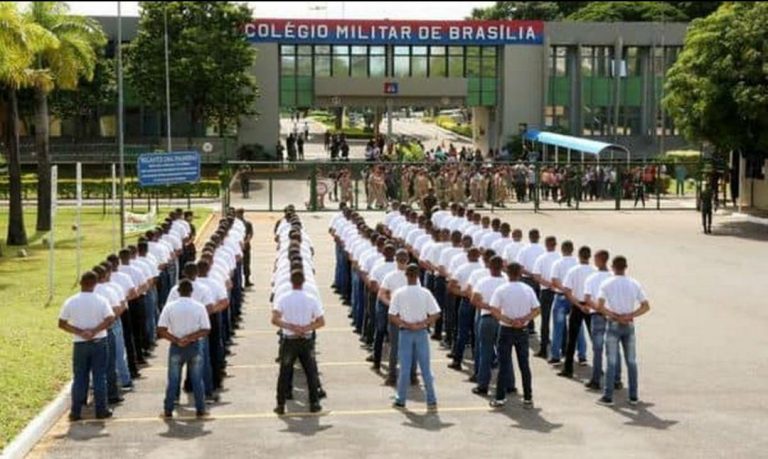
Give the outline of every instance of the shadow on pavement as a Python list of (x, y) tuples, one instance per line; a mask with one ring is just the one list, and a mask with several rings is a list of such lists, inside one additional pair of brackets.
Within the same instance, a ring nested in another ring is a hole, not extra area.
[(761, 241), (768, 241), (768, 226), (756, 223), (745, 221), (725, 221), (725, 222), (714, 223), (711, 236), (722, 237), (733, 237)]
[(443, 422), (437, 412), (430, 412), (423, 414), (418, 414), (408, 410), (402, 410), (403, 413), (407, 419), (407, 421), (401, 424), (408, 427), (437, 432), (447, 428), (453, 427), (456, 424), (448, 422)]
[(541, 414), (542, 408), (525, 409), (520, 406), (515, 406), (516, 399), (512, 399), (511, 405), (504, 409), (503, 413), (511, 419), (518, 422), (510, 427), (514, 428), (542, 433), (549, 433), (562, 427), (563, 423), (553, 423), (544, 418)]
[(672, 426), (676, 425), (680, 421), (674, 420), (662, 419), (647, 409), (655, 405), (641, 402), (635, 407), (614, 407), (613, 410), (629, 419), (624, 425), (643, 427), (658, 430), (665, 430)]
[(66, 433), (62, 435), (57, 435), (55, 439), (67, 439), (77, 441), (88, 441), (99, 438), (109, 437), (111, 435), (105, 431), (106, 427), (106, 423), (102, 421), (93, 421), (89, 420), (84, 422), (74, 422), (70, 424)]
[(164, 421), (168, 429), (166, 432), (159, 434), (161, 437), (186, 440), (194, 439), (206, 436), (212, 433), (210, 430), (204, 430), (205, 420), (200, 420), (196, 419), (186, 420), (168, 419)]
[(332, 428), (334, 426), (329, 424), (321, 425), (320, 423), (321, 419), (329, 413), (321, 413), (317, 415), (310, 415), (305, 412), (292, 414), (289, 412), (287, 415), (279, 416), (279, 419), (286, 424), (286, 428), (280, 431), (282, 432), (291, 433), (297, 433), (306, 436), (313, 436), (318, 433)]

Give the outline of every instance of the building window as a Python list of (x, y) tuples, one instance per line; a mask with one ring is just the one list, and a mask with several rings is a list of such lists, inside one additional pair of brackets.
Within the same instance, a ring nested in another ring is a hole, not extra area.
[(386, 77), (386, 46), (369, 46), (369, 69), (370, 77)]
[(544, 111), (545, 125), (549, 127), (560, 127), (565, 129), (569, 129), (570, 123), (569, 119), (570, 113), (570, 98), (571, 94), (570, 89), (571, 79), (568, 67), (568, 48), (564, 46), (551, 46), (548, 51), (548, 58), (547, 63), (549, 78), (547, 96), (547, 103)]
[(394, 73), (393, 71), (395, 77), (406, 77), (410, 76), (410, 50), (408, 46), (395, 46), (394, 49)]
[(351, 77), (357, 77), (364, 78), (368, 77), (368, 57), (367, 53), (368, 51), (366, 46), (351, 46)]
[(429, 49), (425, 46), (413, 46), (411, 49), (411, 77), (427, 77), (428, 61), (427, 53)]
[(340, 77), (349, 76), (350, 68), (349, 46), (333, 46), (332, 72), (332, 76), (338, 76)]
[(429, 61), (429, 77), (443, 77), (447, 76), (447, 68), (446, 47), (442, 46), (430, 46), (429, 49), (430, 56)]
[(448, 48), (448, 77), (455, 77), (462, 78), (465, 76), (464, 69), (464, 47), (460, 46), (452, 46)]
[(316, 45), (314, 48), (314, 77), (331, 77), (331, 50), (329, 45)]

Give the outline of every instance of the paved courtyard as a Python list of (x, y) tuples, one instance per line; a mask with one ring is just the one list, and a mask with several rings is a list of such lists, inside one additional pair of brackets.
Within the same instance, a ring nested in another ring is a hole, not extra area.
[[(327, 315), (327, 328), (320, 330), (318, 355), (321, 380), (329, 395), (321, 415), (306, 415), (306, 392), (299, 372), (295, 401), (288, 406), (289, 416), (279, 418), (272, 413), (277, 372), (275, 329), (269, 325), (268, 282), (274, 251), (271, 233), (276, 214), (250, 213), (256, 231), (253, 262), (256, 286), (248, 292), (244, 326), (238, 335), (221, 402), (212, 407), (212, 419), (196, 421), (189, 403), (182, 408), (183, 415), (169, 422), (159, 419), (163, 395), (165, 348), (159, 349), (136, 389), (115, 412), (116, 418), (108, 422), (69, 423), (63, 418), (30, 455), (34, 457), (66, 458), (127, 457), (199, 458), (218, 457), (493, 457), (764, 457), (768, 448), (768, 312), (765, 295), (768, 232), (765, 226), (717, 219), (713, 236), (702, 235), (695, 212), (554, 212), (538, 214), (506, 211), (497, 214), (517, 228), (539, 227), (543, 233), (628, 256), (630, 274), (643, 282), (651, 302), (651, 312), (637, 321), (641, 404), (634, 408), (625, 403), (626, 391), (618, 392), (614, 409), (595, 405), (598, 394), (587, 392), (580, 382), (563, 379), (541, 359), (533, 359), (535, 410), (524, 410), (516, 399), (500, 412), (489, 410), (487, 400), (471, 394), (466, 374), (448, 370), (444, 351), (433, 345), (433, 364), (440, 407), (437, 414), (427, 414), (421, 391), (414, 391), (406, 412), (390, 409), (392, 392), (364, 361), (366, 354), (348, 325), (347, 310), (331, 292), (333, 248), (326, 231), (331, 214), (301, 214), (315, 244), (317, 276)], [(366, 214), (370, 223), (383, 216), (381, 212)], [(588, 368), (578, 368), (578, 375), (585, 378)]]

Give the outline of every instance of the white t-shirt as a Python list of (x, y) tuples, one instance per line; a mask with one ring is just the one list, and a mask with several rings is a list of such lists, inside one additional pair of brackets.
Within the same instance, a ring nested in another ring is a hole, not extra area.
[[(550, 280), (558, 279), (562, 283), (563, 283), (568, 272), (579, 264), (578, 259), (572, 256), (564, 256), (555, 262), (552, 266), (550, 274)], [(555, 289), (556, 291), (560, 291), (559, 289)]]
[(447, 270), (453, 257), (459, 255), (464, 252), (464, 249), (460, 247), (454, 247), (452, 246), (445, 249), (440, 253), (440, 257), (437, 263), (438, 266), (442, 267)]
[(158, 321), (158, 327), (163, 327), (168, 329), (169, 333), (178, 338), (183, 338), (183, 337), (201, 330), (209, 330), (211, 327), (208, 315), (204, 305), (188, 297), (179, 297), (178, 299), (168, 302), (164, 307)]
[[(272, 300), (273, 304), (278, 302), (286, 295), (293, 291), (293, 287), (289, 279), (279, 285), (277, 289), (275, 289), (274, 296)], [(302, 290), (308, 294), (314, 297), (320, 301), (320, 296), (319, 291), (314, 283), (309, 282), (305, 281), (302, 286)]]
[[(489, 304), (492, 308), (499, 309), (503, 315), (511, 319), (518, 319), (527, 315), (533, 310), (539, 306), (539, 302), (533, 289), (525, 283), (519, 282), (510, 282), (496, 289), (491, 298)], [(509, 326), (503, 323), (500, 323), (501, 326)]]
[(147, 280), (147, 278), (143, 272), (138, 268), (134, 266), (121, 264), (118, 268), (118, 271), (131, 277), (131, 279), (135, 287), (139, 287), (143, 285)]
[(524, 246), (517, 254), (516, 261), (522, 265), (527, 271), (532, 272), (534, 271), (534, 265), (539, 256), (545, 253), (545, 249), (540, 243), (534, 243)]
[[(283, 320), (288, 323), (299, 326), (306, 326), (323, 316), (324, 312), (320, 301), (314, 297), (301, 290), (295, 290), (283, 296), (274, 304), (274, 310), (279, 311), (282, 315)], [(282, 333), (286, 336), (294, 336), (293, 332), (284, 328)]]
[(380, 289), (386, 290), (390, 292), (390, 299), (394, 292), (398, 289), (407, 285), (407, 278), (404, 271), (398, 269), (387, 274), (383, 279), (380, 285)]
[(375, 267), (373, 269), (370, 274), (370, 278), (375, 281), (381, 286), (381, 284), (386, 276), (397, 269), (397, 265), (396, 262), (385, 262), (380, 263)]
[(207, 276), (205, 277), (200, 277), (196, 278), (196, 282), (200, 282), (203, 286), (204, 285), (210, 290), (214, 304), (224, 300), (228, 300), (228, 295), (226, 289), (225, 284), (213, 278)]
[(431, 292), (425, 288), (418, 285), (407, 285), (395, 291), (390, 304), (389, 314), (395, 316), (399, 315), (404, 322), (411, 323), (417, 323), (426, 320), (428, 316), (440, 313), (440, 309)]
[[(192, 299), (206, 306), (210, 304), (214, 304), (216, 302), (210, 289), (202, 282), (197, 279), (193, 283), (193, 290), (191, 296)], [(178, 291), (178, 284), (173, 286), (168, 295), (167, 301), (174, 301), (180, 298)]]
[(477, 262), (469, 262), (464, 264), (459, 267), (455, 274), (454, 278), (459, 284), (461, 290), (464, 291), (469, 285), (469, 281), (470, 277), (475, 271), (484, 269), (484, 264), (476, 261)]
[[(59, 319), (64, 320), (72, 326), (81, 329), (94, 329), (106, 319), (114, 316), (111, 306), (106, 298), (98, 294), (90, 292), (81, 292), (72, 296), (65, 301), (59, 315)], [(95, 339), (107, 338), (107, 331), (103, 330), (93, 337)], [(85, 342), (86, 340), (77, 335), (73, 335), (73, 342)]]
[(137, 287), (130, 276), (124, 273), (118, 271), (110, 273), (110, 280), (121, 287), (125, 298), (127, 297), (131, 289), (133, 289)]
[(94, 293), (103, 297), (109, 302), (110, 306), (114, 308), (120, 306), (121, 301), (120, 293), (115, 289), (118, 287), (110, 285), (110, 283), (100, 283), (95, 286)]
[(486, 249), (491, 248), (494, 243), (502, 238), (501, 233), (493, 231), (490, 233), (485, 235), (480, 241), (479, 247)]
[[(480, 295), (482, 301), (489, 305), (495, 291), (500, 287), (509, 283), (506, 275), (502, 274), (500, 277), (487, 276), (480, 280), (473, 288), (473, 293), (476, 293)], [(490, 311), (486, 309), (481, 309), (481, 315), (485, 315), (490, 314)]]
[[(539, 275), (544, 280), (551, 281), (552, 267), (562, 256), (556, 251), (546, 252), (538, 257), (535, 262), (533, 270), (531, 272), (535, 275)], [(548, 289), (548, 287), (542, 287), (542, 289)]]
[(636, 305), (647, 300), (646, 296), (639, 282), (627, 276), (613, 276), (602, 283), (599, 289), (598, 299), (604, 299), (607, 309), (617, 314), (628, 314), (634, 311)]
[(591, 300), (597, 302), (599, 294), (599, 289), (602, 283), (613, 275), (611, 272), (606, 270), (607, 271), (596, 271), (588, 277), (585, 281), (585, 296), (589, 295)]
[(587, 264), (579, 264), (579, 265), (572, 267), (567, 273), (563, 282), (563, 286), (571, 291), (571, 293), (578, 301), (582, 302), (585, 300), (586, 288), (586, 280), (595, 272), (595, 268)]
[(518, 261), (518, 256), (524, 246), (521, 242), (512, 240), (511, 243), (507, 244), (502, 255), (505, 261), (509, 264)]

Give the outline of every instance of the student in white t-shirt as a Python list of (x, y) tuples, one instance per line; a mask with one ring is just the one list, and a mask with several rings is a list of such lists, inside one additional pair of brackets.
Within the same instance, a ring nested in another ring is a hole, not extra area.
[[(638, 373), (636, 359), (636, 353), (634, 319), (648, 312), (651, 307), (642, 287), (636, 280), (626, 276), (627, 262), (626, 257), (618, 256), (612, 260), (612, 268), (614, 276), (604, 281), (599, 288), (598, 301), (598, 311), (604, 314), (608, 320), (606, 344), (608, 362), (605, 381), (614, 381), (620, 343), (625, 357), (629, 382), (629, 405), (636, 405), (638, 401)], [(605, 383), (604, 396), (597, 402), (603, 405), (612, 405), (614, 385)]]
[(499, 369), (495, 400), (490, 403), (492, 407), (501, 407), (506, 403), (507, 385), (512, 367), (511, 351), (514, 347), (521, 374), (523, 386), (523, 407), (528, 408), (533, 408), (532, 393), (532, 380), (529, 361), (529, 340), (526, 328), (531, 321), (540, 313), (540, 304), (533, 289), (521, 281), (523, 267), (517, 263), (512, 263), (507, 267), (507, 272), (510, 282), (496, 289), (489, 303), (493, 314), (499, 322), (500, 326), (498, 343)]
[(81, 410), (87, 398), (90, 378), (93, 379), (95, 409), (96, 419), (103, 419), (111, 417), (112, 413), (107, 406), (107, 354), (109, 350), (107, 340), (107, 329), (115, 318), (111, 305), (103, 296), (94, 293), (99, 277), (91, 270), (82, 275), (80, 282), (81, 292), (66, 300), (59, 315), (58, 327), (67, 332), (73, 334), (73, 380), (71, 392), (72, 404), (69, 417), (71, 421), (81, 420)]
[[(407, 251), (401, 249), (396, 252), (395, 258), (397, 269), (387, 274), (382, 281), (378, 293), (378, 301), (388, 309), (394, 292), (407, 285), (407, 279), (405, 275), (405, 271), (409, 261), (409, 256)], [(390, 321), (387, 330), (389, 342), (389, 368), (387, 377), (385, 381), (386, 385), (395, 387), (397, 379), (397, 364), (399, 333), (399, 327)], [(415, 373), (415, 362), (412, 366), (411, 381), (413, 384), (416, 377)]]
[(206, 338), (210, 332), (211, 326), (205, 306), (192, 298), (193, 284), (189, 279), (183, 279), (177, 284), (178, 298), (167, 303), (162, 310), (158, 324), (158, 336), (171, 342), (168, 357), (168, 379), (164, 403), (164, 416), (168, 418), (172, 417), (175, 401), (179, 395), (182, 368), (186, 363), (195, 399), (196, 415), (201, 418), (208, 414), (205, 408), (205, 390), (203, 378), (204, 359), (208, 357), (203, 355), (202, 340)]
[[(433, 379), (430, 367), (429, 346), (429, 327), (435, 324), (440, 314), (440, 308), (429, 290), (419, 285), (419, 266), (411, 263), (406, 270), (408, 285), (397, 290), (393, 295), (389, 310), (390, 321), (400, 328), (398, 355), (400, 369), (410, 368), (414, 359), (418, 362), (425, 386), (427, 406), (431, 411), (437, 408), (437, 402)], [(402, 370), (398, 376), (397, 396), (393, 406), (397, 408), (404, 408), (410, 378)]]

